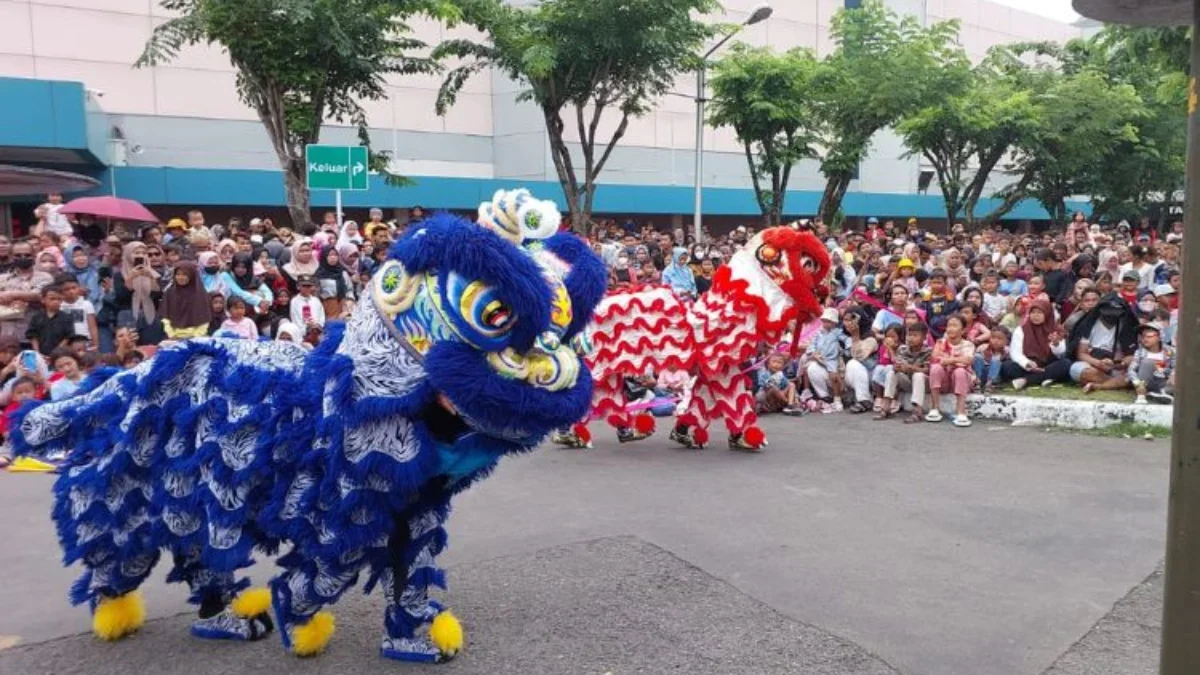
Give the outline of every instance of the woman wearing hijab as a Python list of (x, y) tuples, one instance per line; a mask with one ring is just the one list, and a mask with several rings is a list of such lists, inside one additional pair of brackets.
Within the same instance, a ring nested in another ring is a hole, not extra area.
[(221, 239), (216, 246), (215, 250), (218, 255), (222, 265), (226, 270), (230, 269), (234, 257), (238, 251), (236, 242), (231, 239)]
[(1013, 331), (1010, 348), (1010, 360), (1002, 364), (1002, 377), (1012, 380), (1014, 389), (1019, 390), (1029, 385), (1047, 386), (1056, 381), (1065, 381), (1069, 378), (1070, 362), (1065, 356), (1067, 349), (1066, 336), (1055, 319), (1053, 308), (1049, 300), (1042, 298), (1033, 301), (1023, 322)]
[(200, 279), (207, 293), (220, 293), (225, 300), (232, 296), (238, 297), (245, 301), (248, 305), (257, 306), (260, 301), (258, 296), (241, 288), (230, 271), (222, 268), (219, 256), (212, 251), (199, 254)]
[(346, 304), (348, 300), (352, 300), (352, 282), (341, 264), (340, 257), (336, 248), (331, 247), (322, 251), (318, 268), (316, 274), (318, 296), (322, 303), (326, 317), (333, 319), (342, 317), (346, 312)]
[(66, 270), (76, 281), (84, 291), (84, 295), (95, 307), (100, 308), (103, 292), (100, 283), (99, 267), (91, 258), (86, 248), (81, 244), (76, 243), (69, 246), (66, 251), (67, 266)]
[(672, 289), (676, 295), (685, 298), (695, 298), (697, 294), (697, 289), (693, 273), (687, 264), (688, 260), (688, 253), (685, 247), (674, 247), (672, 251), (671, 261), (664, 269), (662, 275), (662, 281)]
[[(239, 253), (234, 256), (231, 266), (231, 273), (238, 288), (254, 298), (246, 301), (248, 306), (253, 312), (262, 313), (269, 310), (274, 299), (270, 288), (256, 276), (252, 254), (248, 253)], [(245, 298), (245, 295), (239, 293), (239, 297)]]
[(140, 345), (155, 345), (164, 337), (157, 319), (157, 304), (161, 297), (160, 282), (150, 266), (146, 245), (138, 240), (125, 245), (122, 250), (120, 267), (113, 271), (113, 301), (116, 311), (118, 327), (130, 327), (136, 329)]
[(194, 262), (182, 261), (175, 267), (172, 284), (165, 290), (160, 307), (164, 332), (169, 339), (179, 340), (207, 336), (212, 319), (211, 300), (199, 278), (198, 268)]
[(314, 253), (312, 240), (305, 238), (300, 238), (293, 240), (290, 249), (290, 259), (280, 269), (290, 294), (294, 296), (298, 293), (297, 280), (300, 276), (316, 274), (319, 264)]
[(352, 243), (342, 243), (337, 246), (337, 250), (341, 264), (352, 282), (353, 294), (356, 299), (361, 288), (360, 277), (362, 273), (361, 256), (358, 246)]
[(41, 251), (37, 254), (36, 263), (36, 269), (54, 276), (64, 269), (62, 263), (63, 256), (57, 247), (52, 246)]

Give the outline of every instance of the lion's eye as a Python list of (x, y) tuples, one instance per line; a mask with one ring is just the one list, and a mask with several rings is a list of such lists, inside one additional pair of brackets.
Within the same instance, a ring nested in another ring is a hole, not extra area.
[(507, 332), (515, 323), (515, 314), (511, 307), (498, 297), (495, 289), (479, 281), (474, 281), (467, 286), (461, 296), (459, 306), (460, 314), (466, 322), (481, 333), (490, 337), (497, 337)]
[(764, 244), (757, 249), (756, 256), (759, 262), (766, 265), (775, 265), (779, 263), (781, 259), (781, 253), (777, 248), (769, 244)]

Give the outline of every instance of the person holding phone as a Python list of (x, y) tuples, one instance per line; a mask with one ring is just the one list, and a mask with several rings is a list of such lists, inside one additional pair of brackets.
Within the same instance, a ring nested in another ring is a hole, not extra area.
[(158, 274), (150, 267), (147, 246), (141, 242), (135, 241), (123, 245), (120, 266), (113, 269), (111, 302), (116, 316), (116, 326), (134, 328), (140, 336), (141, 344), (150, 345), (158, 344), (164, 337), (156, 308), (162, 296)]
[(316, 279), (309, 275), (302, 275), (296, 280), (299, 292), (291, 301), (291, 319), (293, 323), (304, 328), (306, 333), (314, 328), (323, 329), (326, 317), (321, 300), (316, 295)]

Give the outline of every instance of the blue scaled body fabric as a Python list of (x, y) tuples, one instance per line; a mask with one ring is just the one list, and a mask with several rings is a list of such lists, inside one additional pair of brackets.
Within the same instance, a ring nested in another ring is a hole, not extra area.
[[(75, 398), (23, 407), (13, 422), (14, 445), (20, 454), (67, 453), (56, 484), (53, 517), (67, 564), (81, 563), (85, 571), (71, 591), (71, 601), (90, 605), (96, 635), (115, 640), (139, 628), (144, 614), (136, 590), (160, 560), (171, 565), (168, 580), (186, 583), (201, 612), (191, 631), (200, 638), (252, 640), (264, 637), (278, 624), (284, 645), (299, 656), (323, 652), (334, 631), (333, 616), (324, 609), (359, 581), (367, 591), (380, 586), (386, 598), (381, 652), (387, 657), (413, 661), (444, 661), (463, 648), (462, 628), (452, 614), (430, 596), (431, 587), (446, 587), (436, 558), (446, 545), (445, 524), (452, 496), (491, 471), (502, 456), (531, 449), (549, 432), (584, 417), (590, 404), (591, 376), (569, 344), (582, 331), (604, 291), (606, 271), (584, 242), (570, 234), (557, 234), (558, 211), (524, 191), (502, 192), (481, 208), (478, 223), (441, 213), (414, 225), (392, 248), (346, 324), (330, 324), (324, 341), (311, 352), (293, 343), (198, 339), (167, 346), (136, 369), (96, 374)], [(276, 556), (281, 571), (266, 589), (253, 589), (242, 573), (256, 555)]]

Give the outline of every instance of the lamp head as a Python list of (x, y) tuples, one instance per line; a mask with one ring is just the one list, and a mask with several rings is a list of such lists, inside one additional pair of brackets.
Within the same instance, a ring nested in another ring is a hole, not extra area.
[(757, 6), (746, 20), (743, 25), (754, 25), (767, 19), (773, 14), (773, 8), (766, 4), (762, 4)]

